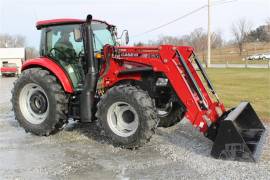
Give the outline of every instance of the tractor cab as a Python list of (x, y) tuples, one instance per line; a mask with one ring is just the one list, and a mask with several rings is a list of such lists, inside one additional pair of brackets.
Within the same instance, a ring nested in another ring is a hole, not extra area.
[[(90, 50), (86, 50), (88, 41), (93, 41), (89, 43), (93, 45), (94, 58), (97, 53), (101, 53), (103, 46), (108, 44), (114, 46), (116, 45), (116, 30), (115, 26), (114, 26), (102, 21), (94, 20), (89, 25), (85, 21), (73, 19), (56, 19), (58, 20), (41, 21), (37, 23), (37, 28), (41, 30), (40, 55), (47, 57), (54, 61), (62, 67), (69, 76), (70, 79), (75, 90), (79, 90), (82, 88), (84, 79), (87, 72), (89, 63), (85, 52), (88, 52)], [(92, 37), (85, 34), (86, 32), (85, 26), (87, 26), (92, 33)], [(99, 64), (98, 62), (95, 64)]]

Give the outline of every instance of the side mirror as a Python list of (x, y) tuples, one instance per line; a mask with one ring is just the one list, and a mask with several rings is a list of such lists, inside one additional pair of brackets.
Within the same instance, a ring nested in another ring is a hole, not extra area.
[(123, 30), (120, 37), (117, 37), (117, 39), (121, 41), (124, 34), (125, 32), (125, 44), (127, 45), (129, 42), (129, 37), (128, 30)]
[(74, 28), (73, 32), (74, 36), (74, 40), (77, 42), (81, 42), (82, 40), (82, 34), (80, 28)]

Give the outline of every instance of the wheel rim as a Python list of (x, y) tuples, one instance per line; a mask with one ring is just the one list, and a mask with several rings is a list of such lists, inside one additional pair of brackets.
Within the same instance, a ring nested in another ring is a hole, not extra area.
[(26, 85), (22, 88), (22, 89), (19, 96), (19, 104), (21, 112), (25, 119), (29, 122), (33, 124), (40, 124), (47, 118), (49, 111), (49, 103), (47, 95), (42, 87), (34, 83), (30, 83)]
[(115, 134), (122, 137), (126, 137), (130, 136), (134, 134), (138, 128), (139, 124), (139, 120), (138, 115), (135, 109), (129, 104), (125, 102), (116, 102), (109, 107), (107, 114), (107, 121), (110, 128)]
[(168, 115), (172, 110), (173, 104), (174, 103), (170, 102), (166, 104), (164, 108), (157, 108), (157, 113), (159, 117), (164, 117)]

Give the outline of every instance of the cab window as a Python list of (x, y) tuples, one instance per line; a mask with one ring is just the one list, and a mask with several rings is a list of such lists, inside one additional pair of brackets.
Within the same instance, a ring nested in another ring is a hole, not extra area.
[(103, 46), (107, 44), (111, 45), (115, 45), (115, 41), (113, 36), (112, 33), (109, 28), (110, 28), (107, 24), (98, 22), (94, 22), (91, 24), (93, 32), (94, 39), (93, 37), (94, 50), (95, 52), (100, 51), (103, 47)]

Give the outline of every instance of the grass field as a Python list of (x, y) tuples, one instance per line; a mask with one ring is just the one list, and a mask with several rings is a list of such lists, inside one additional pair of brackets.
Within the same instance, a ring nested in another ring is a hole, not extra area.
[(262, 120), (270, 122), (270, 69), (236, 69), (228, 68), (226, 69), (207, 69), (209, 77), (214, 85), (214, 86), (218, 93), (222, 102), (224, 102), (226, 108), (230, 108), (238, 105), (242, 101), (249, 101)]

